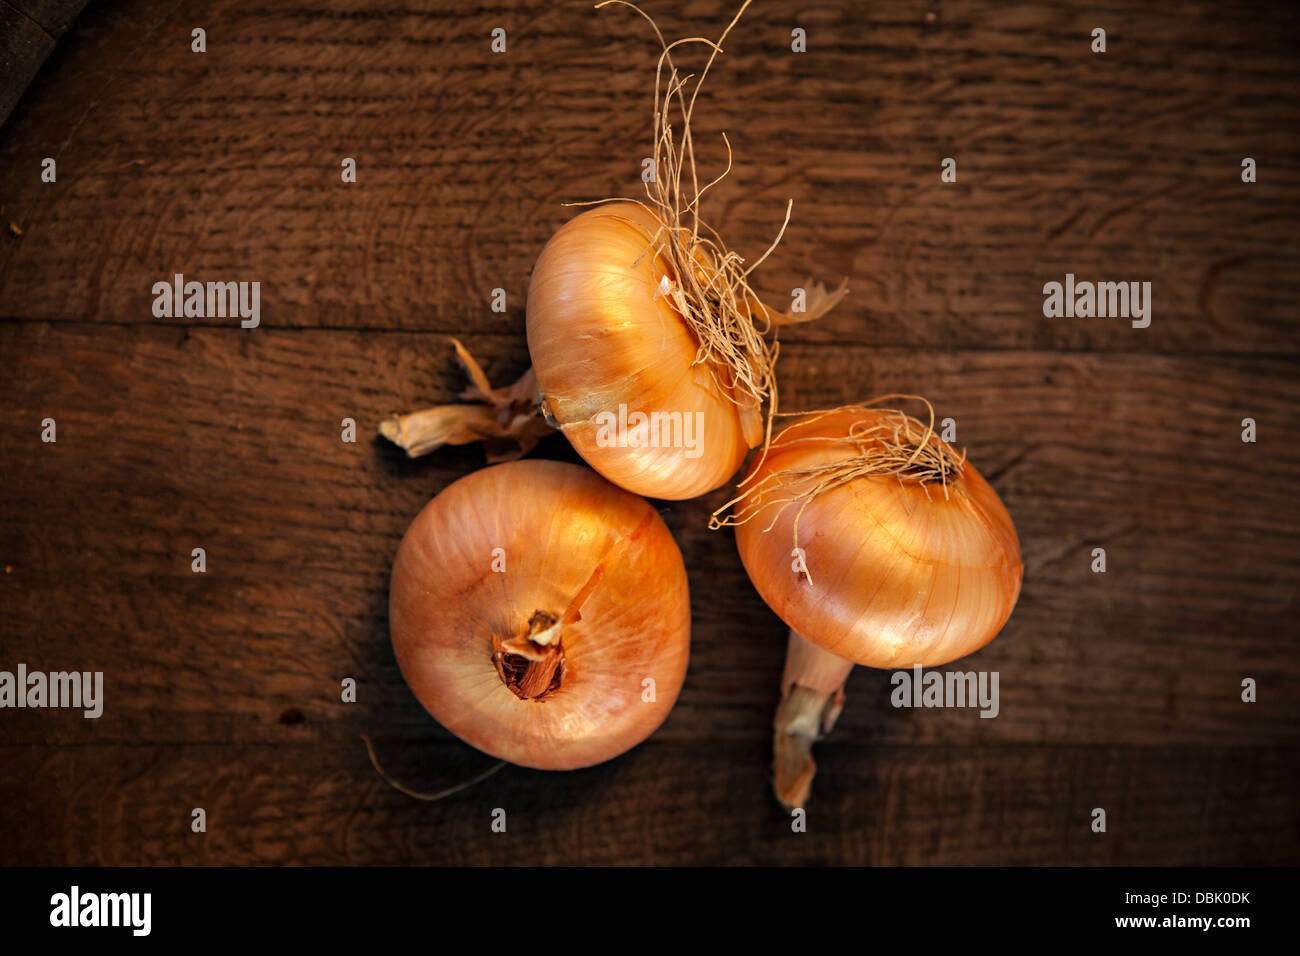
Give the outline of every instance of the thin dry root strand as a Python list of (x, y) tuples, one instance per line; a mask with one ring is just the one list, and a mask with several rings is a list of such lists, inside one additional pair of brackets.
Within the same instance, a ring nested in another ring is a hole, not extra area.
[(467, 404), (441, 405), (390, 418), (380, 423), (378, 433), (406, 451), (409, 457), (419, 457), (445, 445), (459, 445), (484, 441), (489, 464), (521, 458), (554, 429), (544, 419), (536, 377), (531, 368), (514, 384), (506, 388), (492, 388), (481, 367), (459, 340), (449, 337), (472, 384), (460, 394)]
[(365, 744), (373, 767), (382, 779), (395, 789), (413, 798), (428, 802), (436, 801), (451, 796), (468, 788), (492, 775), (506, 765), (506, 761), (499, 761), (489, 769), (467, 781), (446, 789), (432, 793), (422, 793), (408, 788), (393, 778), (383, 769), (378, 761), (371, 739), (367, 734), (360, 734), (361, 738)]
[[(927, 483), (938, 482), (947, 500), (949, 479), (960, 478), (965, 466), (965, 454), (958, 454), (934, 432), (934, 407), (922, 396), (891, 394), (864, 402), (804, 414), (770, 440), (765, 450), (808, 444), (850, 447), (854, 453), (842, 459), (804, 468), (793, 467), (775, 471), (746, 488), (758, 471), (757, 466), (740, 485), (742, 492), (711, 515), (710, 530), (747, 523), (768, 509), (775, 509), (765, 531), (770, 531), (789, 505), (800, 504), (793, 523), (794, 548), (798, 548), (798, 524), (805, 508), (819, 495), (862, 478), (893, 478), (901, 483), (917, 483), (929, 494)], [(876, 409), (871, 416), (853, 422), (843, 436), (798, 436), (798, 431), (828, 416), (850, 410), (866, 410), (879, 403), (896, 399), (909, 399), (922, 402), (928, 410), (929, 422), (925, 425), (898, 409)]]
[[(674, 274), (661, 289), (693, 331), (699, 346), (693, 364), (706, 364), (719, 390), (742, 408), (768, 403), (768, 417), (762, 441), (770, 440), (772, 416), (777, 410), (777, 387), (774, 370), (778, 352), (775, 331), (777, 326), (813, 320), (826, 312), (849, 292), (845, 283), (828, 295), (820, 284), (813, 286), (805, 313), (778, 313), (764, 305), (749, 283), (749, 276), (777, 246), (788, 223), (793, 201), (788, 202), (785, 219), (775, 240), (759, 259), (747, 268), (741, 256), (728, 250), (716, 231), (700, 218), (699, 207), (702, 196), (730, 172), (732, 159), (729, 141), (723, 133), (728, 159), (725, 171), (702, 187), (698, 178), (690, 123), (698, 92), (726, 38), (752, 0), (746, 0), (716, 42), (702, 37), (690, 37), (668, 43), (652, 18), (629, 0), (603, 0), (596, 9), (615, 4), (631, 8), (649, 23), (663, 48), (656, 69), (654, 111), (653, 180), (645, 184), (648, 202), (630, 199), (655, 215), (663, 223), (654, 235), (648, 235), (644, 255), (652, 251), (665, 258)], [(710, 48), (709, 59), (698, 77), (680, 74), (672, 60), (672, 49), (687, 44), (703, 44)], [(674, 104), (681, 123), (680, 135), (675, 135), (671, 121)], [(773, 340), (770, 346), (764, 337), (771, 331)]]

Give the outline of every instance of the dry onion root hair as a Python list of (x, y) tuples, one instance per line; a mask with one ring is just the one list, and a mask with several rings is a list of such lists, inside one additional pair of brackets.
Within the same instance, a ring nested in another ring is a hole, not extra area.
[[(745, 487), (757, 473), (757, 466), (740, 484), (741, 492), (711, 515), (710, 530), (749, 523), (771, 509), (771, 520), (764, 531), (770, 530), (788, 506), (799, 504), (793, 523), (793, 547), (799, 548), (798, 520), (810, 503), (822, 494), (862, 478), (894, 478), (897, 482), (919, 484), (929, 497), (929, 484), (939, 484), (945, 500), (948, 496), (948, 480), (961, 477), (966, 463), (965, 453), (958, 454), (936, 434), (933, 404), (920, 395), (890, 394), (866, 401), (809, 413), (783, 413), (783, 417), (798, 414), (798, 420), (782, 429), (763, 450), (806, 444), (849, 447), (854, 453), (848, 457), (804, 468), (792, 467), (773, 472), (758, 482)], [(867, 410), (883, 403), (902, 399), (924, 403), (929, 417), (926, 425), (897, 408), (875, 409), (875, 415), (854, 422), (842, 437), (798, 436), (798, 431), (831, 415), (854, 410)], [(811, 573), (803, 571), (812, 584)]]
[[(789, 222), (794, 201), (788, 199), (784, 220), (776, 237), (757, 261), (746, 267), (744, 258), (729, 250), (717, 231), (700, 218), (700, 202), (705, 193), (731, 173), (733, 156), (728, 138), (722, 133), (728, 161), (722, 173), (701, 187), (695, 159), (691, 122), (698, 93), (726, 38), (753, 0), (746, 0), (716, 41), (692, 36), (668, 43), (653, 18), (629, 0), (602, 0), (595, 9), (613, 5), (629, 7), (649, 23), (662, 49), (655, 71), (653, 177), (645, 183), (646, 201), (622, 196), (571, 205), (597, 205), (621, 201), (637, 203), (662, 223), (634, 264), (649, 254), (662, 255), (676, 273), (676, 284), (665, 277), (658, 290), (674, 305), (699, 342), (694, 365), (705, 364), (719, 390), (739, 406), (768, 406), (763, 445), (770, 443), (773, 416), (777, 413), (776, 361), (779, 350), (776, 334), (777, 326), (811, 321), (826, 313), (848, 293), (846, 279), (833, 293), (810, 280), (806, 310), (802, 313), (778, 312), (763, 304), (748, 278), (777, 247)], [(711, 50), (699, 77), (681, 74), (671, 59), (673, 49), (688, 44), (704, 44)], [(681, 134), (674, 133), (672, 116), (680, 116)]]
[(506, 765), (506, 761), (500, 760), (488, 769), (465, 781), (435, 792), (423, 792), (412, 789), (398, 781), (381, 766), (372, 741), (368, 734), (362, 733), (361, 738), (365, 744), (372, 766), (381, 778), (394, 789), (415, 799), (426, 802), (436, 802), (457, 794), (490, 777)]

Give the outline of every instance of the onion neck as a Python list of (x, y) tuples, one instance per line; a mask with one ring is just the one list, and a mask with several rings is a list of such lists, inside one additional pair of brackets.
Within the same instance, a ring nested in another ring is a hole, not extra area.
[(781, 685), (782, 695), (774, 721), (773, 753), (774, 791), (777, 798), (788, 811), (805, 806), (809, 797), (816, 766), (812, 756), (812, 743), (832, 729), (842, 709), (844, 701), (843, 686), (855, 663), (824, 650), (808, 641), (792, 629), (789, 635), (786, 663)]
[(456, 353), (472, 384), (461, 395), (463, 403), (436, 406), (394, 416), (381, 422), (378, 429), (382, 436), (405, 451), (413, 459), (447, 445), (461, 445), (476, 442), (484, 443), (489, 463), (514, 460), (529, 452), (539, 441), (558, 426), (544, 419), (536, 377), (531, 367), (511, 386), (493, 389), (480, 365), (457, 339), (450, 338)]
[(494, 661), (502, 680), (517, 697), (526, 700), (542, 698), (560, 687), (564, 676), (564, 653), (561, 641), (561, 623), (555, 616), (538, 610), (532, 615), (524, 632), (509, 639), (494, 638)]

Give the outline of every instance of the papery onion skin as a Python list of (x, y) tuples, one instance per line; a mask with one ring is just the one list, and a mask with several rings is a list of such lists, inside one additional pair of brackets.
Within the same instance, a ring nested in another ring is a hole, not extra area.
[[(390, 594), (390, 629), (402, 676), (431, 715), (462, 740), (503, 760), (538, 769), (574, 769), (606, 761), (642, 741), (662, 723), (678, 696), (688, 666), (690, 617), (687, 580), (680, 552), (658, 513), (643, 499), (615, 487), (584, 467), (563, 463), (527, 459), (479, 470), (449, 485), (419, 513), (404, 536), (393, 567)], [(521, 633), (538, 610), (560, 618), (564, 667), (559, 687), (535, 699), (521, 699), (504, 682), (494, 660), (493, 634), (506, 638)], [(493, 571), (494, 548), (504, 548), (505, 572)], [(654, 701), (645, 701), (644, 679), (654, 679)], [(579, 610), (573, 602), (586, 589)]]
[[(798, 539), (814, 584), (793, 568), (794, 521), (800, 502), (789, 505), (767, 532), (776, 510), (771, 509), (734, 529), (743, 563), (759, 593), (788, 626), (821, 648), (859, 664), (880, 668), (937, 666), (971, 653), (992, 640), (1009, 617), (1019, 595), (1023, 572), (1018, 536), (1004, 505), (982, 476), (967, 461), (960, 476), (947, 479), (947, 501), (940, 482), (919, 483), (890, 477), (862, 477), (813, 497), (799, 518)], [(790, 467), (808, 467), (853, 456), (852, 448), (815, 440), (771, 449), (752, 482)], [(872, 408), (840, 411), (785, 433), (803, 438), (844, 436), (851, 424), (885, 414)]]
[[(761, 439), (758, 415), (743, 416), (740, 406), (716, 384), (708, 364), (694, 364), (698, 345), (684, 318), (658, 290), (663, 276), (676, 280), (668, 260), (645, 247), (661, 226), (657, 216), (637, 204), (622, 202), (592, 208), (564, 224), (546, 244), (533, 269), (527, 300), (527, 340), (540, 390), (562, 432), (590, 465), (620, 487), (655, 498), (680, 500), (694, 497), (721, 486), (740, 468), (748, 448)], [(684, 447), (606, 447), (597, 442), (599, 427), (592, 419), (604, 411), (617, 415), (621, 403), (629, 412), (703, 414), (698, 456)]]

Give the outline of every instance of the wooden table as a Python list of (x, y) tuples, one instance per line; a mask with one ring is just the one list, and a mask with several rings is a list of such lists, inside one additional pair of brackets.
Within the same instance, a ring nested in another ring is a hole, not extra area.
[[(98, 721), (64, 710), (0, 710), (0, 862), (38, 864), (493, 863), (1262, 864), (1300, 863), (1300, 662), (1297, 658), (1300, 438), (1297, 216), (1300, 211), (1299, 21), (1293, 4), (1239, 4), (761, 3), (743, 18), (701, 97), (696, 127), (702, 169), (718, 171), (727, 131), (737, 162), (704, 209), (742, 256), (760, 256), (794, 199), (793, 221), (757, 281), (777, 301), (807, 277), (849, 281), (853, 293), (830, 317), (782, 335), (783, 407), (820, 407), (898, 390), (927, 394), (1016, 518), (1026, 562), (1024, 594), (1000, 638), (958, 667), (1000, 672), (1001, 714), (890, 708), (888, 672), (856, 670), (841, 723), (823, 744), (807, 833), (795, 834), (769, 794), (770, 731), (786, 631), (749, 585), (729, 536), (704, 527), (728, 491), (663, 507), (693, 580), (693, 659), (677, 709), (649, 742), (605, 766), (559, 775), (509, 767), (456, 797), (425, 805), (394, 791), (373, 772), (359, 735), (369, 733), (392, 774), (430, 790), (473, 776), (492, 762), (436, 726), (402, 683), (387, 636), (387, 580), (398, 539), (424, 501), (483, 461), (475, 447), (412, 462), (372, 434), (386, 414), (452, 399), (463, 383), (444, 336), (457, 333), (503, 384), (529, 364), (522, 333), (529, 268), (574, 201), (635, 193), (648, 144), (655, 45), (631, 11), (538, 1), (427, 10), (356, 0), (190, 5), (128, 0), (90, 6), (64, 36), (0, 133), (0, 348), (7, 380), (0, 408), (0, 669), (103, 670), (106, 704)], [(200, 280), (260, 281), (263, 322), (153, 317), (151, 285), (178, 272)], [(1043, 286), (1065, 277), (1152, 282), (1153, 322), (1043, 316)], [(735, 3), (646, 1), (668, 37), (718, 33)], [(535, 454), (575, 459), (559, 436)], [(340, 441), (341, 419), (359, 423), (359, 442)], [(357, 159), (357, 183), (341, 183), (342, 158)], [(509, 812), (507, 835), (490, 832), (496, 807)], [(507, 53), (490, 52), (493, 28), (507, 30)], [(57, 444), (41, 442), (42, 419), (57, 420)], [(1242, 158), (1257, 160), (1258, 182), (1242, 183)], [(340, 702), (345, 677), (358, 681), (357, 703)], [(957, 159), (957, 182), (940, 181), (943, 158)], [(57, 160), (57, 182), (41, 182), (42, 158)], [(193, 28), (206, 30), (207, 53), (190, 52)], [(790, 52), (793, 28), (806, 30), (807, 53)], [(1093, 28), (1107, 29), (1107, 52), (1091, 52)], [(193, 548), (206, 549), (207, 573), (191, 572)], [(492, 289), (507, 290), (507, 311), (490, 311)], [(1258, 702), (1241, 701), (1245, 677), (1258, 681)], [(207, 832), (191, 832), (193, 808), (206, 809)], [(1106, 549), (1107, 573), (1092, 572), (1093, 548)], [(1091, 831), (1095, 807), (1107, 810), (1107, 832)], [(1257, 421), (1258, 442), (1241, 441), (1246, 417)]]

